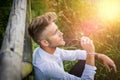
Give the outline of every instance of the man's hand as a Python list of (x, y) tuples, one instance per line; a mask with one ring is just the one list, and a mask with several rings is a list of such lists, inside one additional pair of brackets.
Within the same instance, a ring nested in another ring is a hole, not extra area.
[(95, 52), (95, 48), (92, 40), (87, 37), (83, 36), (81, 39), (81, 45), (83, 49), (87, 51), (88, 55), (90, 53), (94, 53)]
[(109, 71), (109, 72), (114, 71), (116, 74), (117, 71), (116, 66), (113, 60), (104, 54), (97, 54), (98, 58), (98, 59), (102, 60), (105, 66)]

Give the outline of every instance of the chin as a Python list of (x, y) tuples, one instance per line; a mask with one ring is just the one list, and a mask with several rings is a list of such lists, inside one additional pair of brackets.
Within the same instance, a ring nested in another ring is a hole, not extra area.
[(65, 46), (65, 41), (63, 40), (59, 42), (58, 44), (59, 48), (61, 46)]
[(65, 41), (62, 41), (61, 46), (64, 46), (65, 45)]

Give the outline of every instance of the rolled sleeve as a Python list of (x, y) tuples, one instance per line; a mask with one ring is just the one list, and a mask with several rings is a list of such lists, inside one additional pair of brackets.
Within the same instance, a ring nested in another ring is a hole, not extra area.
[(58, 51), (60, 52), (58, 52), (60, 55), (62, 60), (71, 60), (69, 61), (78, 60), (76, 59), (81, 60), (86, 60), (86, 56), (87, 52), (84, 50), (69, 50), (59, 49)]
[(41, 72), (42, 70), (43, 74), (46, 74), (44, 75), (48, 77), (52, 80), (94, 80), (94, 76), (96, 68), (96, 67), (91, 66), (86, 64), (85, 67), (86, 67), (83, 74), (81, 78), (70, 74), (61, 69), (60, 67), (55, 64), (52, 63), (52, 64), (47, 63), (50, 65), (48, 66), (44, 65), (45, 66), (40, 66), (42, 67)]
[[(91, 66), (87, 64), (85, 64), (85, 68), (81, 77), (83, 79), (88, 80), (94, 80), (94, 76), (96, 72), (95, 70), (98, 69), (94, 66)], [(85, 78), (86, 78), (87, 79), (85, 79)]]

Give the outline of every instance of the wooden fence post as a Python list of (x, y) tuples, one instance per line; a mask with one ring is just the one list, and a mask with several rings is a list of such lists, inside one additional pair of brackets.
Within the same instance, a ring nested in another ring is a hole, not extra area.
[(27, 0), (28, 2), (27, 1), (27, 6), (26, 19), (26, 25), (25, 30), (24, 43), (23, 57), (22, 60), (22, 78), (24, 78), (28, 77), (28, 76), (32, 71), (33, 67), (32, 66), (32, 44), (31, 39), (28, 33), (28, 28), (31, 18), (31, 0)]
[(0, 51), (0, 80), (21, 80), (21, 76), (22, 76), (21, 72), (22, 64), (22, 57), (23, 53), (24, 39), (25, 30), (26, 14), (27, 0), (13, 0), (13, 3), (9, 18), (9, 19), (3, 42), (2, 47)]

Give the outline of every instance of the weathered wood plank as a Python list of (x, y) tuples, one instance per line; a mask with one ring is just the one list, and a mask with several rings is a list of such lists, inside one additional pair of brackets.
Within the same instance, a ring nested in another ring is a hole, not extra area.
[(22, 78), (24, 78), (30, 74), (32, 70), (32, 44), (31, 39), (28, 33), (28, 28), (31, 18), (30, 20), (31, 16), (30, 14), (31, 12), (31, 0), (26, 0), (28, 1), (27, 4), (27, 9), (26, 22), (25, 32), (24, 45), (23, 57), (22, 62), (23, 60), (22, 65)]
[(9, 19), (3, 42), (2, 47), (0, 51), (0, 80), (21, 80), (22, 60), (23, 51), (24, 41), (25, 28), (26, 16), (26, 12), (27, 0), (13, 0), (13, 3), (9, 18)]

